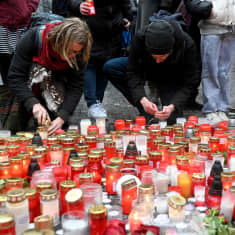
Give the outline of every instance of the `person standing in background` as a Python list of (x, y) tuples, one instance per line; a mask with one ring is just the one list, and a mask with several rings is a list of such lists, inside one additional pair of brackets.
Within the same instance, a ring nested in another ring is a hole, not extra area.
[[(90, 28), (93, 38), (93, 43), (91, 53), (91, 55), (87, 69), (85, 73), (85, 85), (84, 90), (85, 98), (88, 108), (88, 116), (92, 118), (106, 118), (107, 114), (102, 104), (102, 102), (107, 84), (107, 80), (103, 71), (103, 66), (106, 61), (112, 58), (121, 56), (121, 34), (124, 28), (130, 26), (130, 22), (132, 19), (130, 0), (96, 0), (92, 1), (74, 0), (68, 0), (68, 12), (69, 16), (75, 16), (85, 20)], [(91, 16), (89, 13), (90, 7), (90, 2), (94, 2), (94, 11)]]

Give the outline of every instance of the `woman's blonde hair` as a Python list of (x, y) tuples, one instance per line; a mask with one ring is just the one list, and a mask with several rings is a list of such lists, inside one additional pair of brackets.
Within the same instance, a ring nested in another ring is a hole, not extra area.
[(80, 19), (75, 17), (71, 18), (67, 18), (60, 24), (52, 28), (48, 35), (48, 39), (51, 43), (54, 49), (60, 56), (65, 58), (69, 65), (71, 67), (77, 70), (79, 70), (77, 62), (76, 57), (72, 58), (68, 58), (68, 54), (70, 49), (71, 43), (75, 42), (82, 45), (84, 47), (83, 48), (80, 55), (79, 56), (81, 60), (87, 63), (89, 59), (92, 41), (92, 37), (88, 27), (86, 23)]

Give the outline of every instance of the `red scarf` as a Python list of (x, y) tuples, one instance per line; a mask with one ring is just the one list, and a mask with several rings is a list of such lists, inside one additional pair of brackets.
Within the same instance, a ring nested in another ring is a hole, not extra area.
[(62, 23), (63, 22), (57, 22), (53, 24), (47, 23), (45, 28), (42, 32), (41, 36), (42, 40), (42, 43), (38, 56), (33, 57), (33, 62), (36, 62), (50, 70), (64, 70), (68, 68), (69, 66), (67, 62), (61, 59), (61, 57), (56, 53), (51, 44), (47, 39), (48, 34), (53, 27)]

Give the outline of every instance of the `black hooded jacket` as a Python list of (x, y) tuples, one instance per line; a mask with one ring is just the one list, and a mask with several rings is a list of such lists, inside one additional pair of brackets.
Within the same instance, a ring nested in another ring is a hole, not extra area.
[[(139, 102), (142, 97), (146, 96), (144, 88), (145, 80), (144, 78), (153, 82), (157, 88), (161, 89), (161, 86), (175, 88), (176, 93), (169, 104), (174, 104), (175, 108), (181, 110), (185, 102), (190, 96), (191, 91), (193, 91), (195, 86), (200, 80), (200, 63), (195, 44), (189, 35), (183, 31), (177, 23), (169, 21), (168, 22), (173, 26), (174, 30), (175, 44), (172, 52), (166, 60), (161, 63), (157, 63), (152, 57), (146, 49), (145, 44), (145, 34), (138, 34), (133, 41), (129, 56), (127, 73), (128, 79), (128, 85), (131, 91), (132, 96), (136, 104)], [(142, 74), (145, 73), (145, 76)]]
[(94, 0), (94, 2), (96, 13), (95, 15), (87, 16), (80, 14), (80, 4), (85, 1), (81, 0), (68, 0), (68, 12), (69, 16), (76, 16), (86, 21), (89, 27), (93, 37), (93, 42), (91, 54), (90, 62), (105, 61), (113, 57), (116, 57), (120, 55), (121, 43), (121, 33), (124, 28), (122, 22), (123, 17), (129, 19), (127, 20), (132, 20), (132, 16), (131, 9), (130, 0)]

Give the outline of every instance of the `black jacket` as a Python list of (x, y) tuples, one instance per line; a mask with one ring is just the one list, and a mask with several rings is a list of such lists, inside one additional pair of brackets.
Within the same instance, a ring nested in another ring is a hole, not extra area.
[(163, 62), (158, 64), (146, 50), (145, 43), (145, 35), (136, 35), (131, 48), (129, 56), (127, 72), (128, 81), (128, 85), (131, 91), (132, 96), (136, 104), (139, 102), (142, 97), (146, 96), (144, 89), (145, 80), (143, 74), (145, 71), (145, 78), (152, 81), (159, 89), (163, 86), (167, 86), (175, 88), (176, 93), (169, 104), (174, 104), (177, 109), (181, 110), (185, 102), (189, 97), (191, 92), (200, 79), (200, 61), (196, 49), (195, 44), (189, 35), (184, 32), (176, 23), (170, 22), (175, 30), (174, 37), (175, 35), (175, 45), (172, 54)]
[(206, 19), (210, 16), (212, 8), (213, 7), (211, 2), (207, 1), (195, 0), (184, 0), (185, 5), (188, 12), (188, 13), (194, 17), (195, 17), (199, 20), (204, 19)]
[[(28, 86), (29, 72), (32, 65), (32, 60), (34, 56), (37, 56), (40, 49), (40, 44), (38, 38), (39, 34), (38, 32), (39, 28), (36, 27), (31, 30), (29, 30), (19, 42), (16, 48), (16, 52), (12, 60), (8, 75), (8, 84), (9, 88), (13, 90), (18, 98), (20, 102), (23, 102), (27, 110), (31, 111), (34, 104), (40, 103), (38, 99), (34, 95), (32, 91)], [(69, 68), (63, 71), (53, 71), (51, 72), (58, 75), (54, 77), (64, 84), (65, 88), (64, 101), (61, 105), (56, 115), (60, 117), (66, 122), (69, 116), (74, 110), (82, 94), (83, 90), (83, 76), (85, 68), (85, 63), (80, 62), (78, 63), (79, 71), (77, 71), (69, 67)]]
[(130, 20), (132, 19), (130, 0), (94, 0), (96, 15), (89, 16), (85, 16), (80, 13), (80, 5), (84, 0), (68, 0), (68, 10), (69, 16), (76, 16), (86, 21), (91, 31), (93, 38), (93, 43), (90, 62), (104, 61), (103, 62), (109, 59), (120, 55), (121, 43), (121, 33), (124, 28), (122, 24), (122, 19), (126, 18)]

